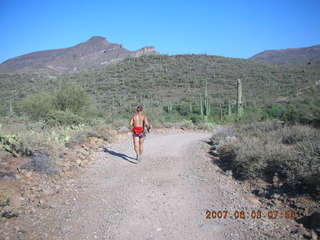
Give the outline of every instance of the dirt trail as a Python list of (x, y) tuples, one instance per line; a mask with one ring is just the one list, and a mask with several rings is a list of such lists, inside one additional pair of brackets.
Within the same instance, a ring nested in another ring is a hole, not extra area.
[[(233, 179), (225, 175), (213, 164), (208, 153), (208, 144), (204, 142), (210, 137), (212, 133), (194, 132), (179, 132), (164, 134), (152, 134), (147, 137), (145, 144), (145, 153), (141, 163), (134, 164), (130, 135), (120, 142), (95, 154), (95, 160), (78, 179), (69, 180), (59, 197), (51, 200), (52, 209), (46, 216), (35, 217), (30, 221), (35, 221), (38, 234), (37, 239), (68, 239), (72, 240), (87, 239), (214, 239), (270, 239), (275, 229), (283, 224), (280, 220), (258, 219), (235, 219), (231, 217), (235, 211), (245, 210), (249, 211), (259, 209), (259, 202), (253, 199), (249, 200), (247, 196)], [(207, 209), (218, 210), (228, 210), (228, 217), (224, 219), (205, 219), (205, 213)], [(19, 239), (28, 239), (27, 234), (25, 238), (21, 234)]]

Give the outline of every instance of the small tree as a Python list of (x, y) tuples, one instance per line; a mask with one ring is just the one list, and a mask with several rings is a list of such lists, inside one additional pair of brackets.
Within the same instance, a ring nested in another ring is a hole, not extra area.
[(90, 105), (90, 99), (88, 95), (85, 90), (81, 87), (77, 85), (71, 84), (67, 84), (61, 88), (56, 94), (55, 100), (54, 102), (57, 109), (63, 111), (70, 111), (74, 113), (80, 113), (82, 110)]
[(54, 97), (48, 93), (46, 92), (42, 92), (26, 97), (21, 103), (21, 111), (24, 112), (29, 115), (32, 119), (37, 120), (45, 118), (45, 117), (54, 107), (53, 100), (54, 102)]

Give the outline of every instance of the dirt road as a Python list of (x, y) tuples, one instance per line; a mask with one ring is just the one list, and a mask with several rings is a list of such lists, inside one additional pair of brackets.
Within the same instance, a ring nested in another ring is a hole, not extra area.
[[(145, 153), (141, 163), (135, 164), (132, 158), (134, 154), (129, 135), (118, 143), (103, 149), (95, 154), (95, 160), (78, 179), (69, 180), (58, 198), (54, 198), (48, 203), (52, 206), (47, 215), (38, 216), (29, 221), (35, 222), (38, 239), (67, 239), (71, 240), (88, 239), (146, 239), (236, 239), (271, 239), (277, 228), (283, 228), (281, 220), (270, 220), (264, 217), (260, 219), (253, 219), (249, 217), (245, 219), (235, 219), (235, 211), (243, 210), (249, 213), (254, 210), (258, 210), (260, 206), (258, 201), (244, 193), (238, 183), (229, 176), (224, 175), (213, 163), (207, 152), (209, 145), (205, 142), (213, 133), (175, 131), (164, 134), (152, 134), (147, 137), (145, 144)], [(206, 209), (221, 211), (228, 211), (226, 218), (206, 219)], [(20, 234), (18, 239), (28, 239), (28, 234)]]

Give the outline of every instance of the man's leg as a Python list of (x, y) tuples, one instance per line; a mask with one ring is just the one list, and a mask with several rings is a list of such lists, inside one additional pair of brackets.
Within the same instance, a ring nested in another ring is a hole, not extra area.
[(139, 137), (135, 136), (133, 136), (134, 152), (135, 150), (136, 156), (136, 160), (138, 160), (139, 152)]
[(142, 138), (139, 138), (139, 152), (141, 156), (143, 154), (144, 146), (144, 137), (140, 137)]

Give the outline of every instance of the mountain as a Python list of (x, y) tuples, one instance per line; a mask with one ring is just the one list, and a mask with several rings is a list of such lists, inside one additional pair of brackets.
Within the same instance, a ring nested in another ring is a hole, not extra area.
[(48, 76), (35, 73), (0, 73), (0, 115), (2, 104), (6, 110), (11, 102), (17, 102), (27, 96), (44, 91), (54, 91), (60, 88), (62, 82), (74, 82), (78, 85), (83, 86), (94, 99), (98, 108), (104, 112), (125, 111), (138, 104), (152, 106), (153, 111), (158, 112), (157, 108), (169, 104), (183, 104), (187, 106), (199, 103), (201, 94), (203, 95), (205, 80), (208, 84), (208, 95), (211, 104), (218, 112), (220, 103), (226, 107), (228, 102), (234, 103), (237, 96), (237, 78), (242, 79), (243, 97), (246, 106), (261, 106), (276, 103), (287, 103), (293, 96), (303, 99), (303, 95), (315, 96), (307, 92), (315, 88), (315, 92), (319, 91), (320, 68), (316, 65), (277, 65), (262, 63), (250, 60), (203, 55), (178, 55), (170, 56), (157, 54), (126, 59), (117, 63), (76, 73), (56, 76)]
[(130, 57), (137, 57), (142, 55), (157, 54), (154, 47), (145, 47), (135, 51), (130, 51), (122, 47), (122, 45), (108, 42), (104, 37), (95, 36), (84, 42), (72, 47), (52, 50), (39, 51), (17, 57), (7, 60), (0, 65), (0, 72), (39, 72), (62, 73), (66, 73), (79, 72), (80, 70), (97, 67), (103, 65), (107, 65), (124, 59)]
[(309, 64), (320, 64), (320, 45), (316, 45), (314, 46), (303, 48), (292, 48), (280, 50), (270, 50), (264, 51), (255, 55), (248, 59), (252, 60), (266, 63), (277, 64), (302, 64), (300, 65)]

